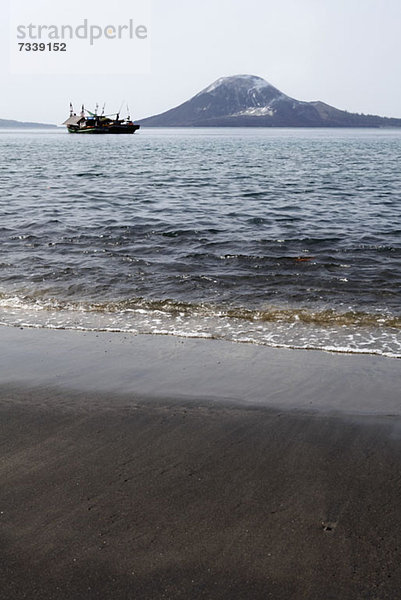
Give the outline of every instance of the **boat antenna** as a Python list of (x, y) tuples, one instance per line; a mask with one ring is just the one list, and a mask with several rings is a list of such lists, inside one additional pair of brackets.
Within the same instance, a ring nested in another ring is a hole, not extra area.
[(129, 107), (127, 103), (127, 111), (128, 115), (127, 116), (127, 120), (129, 121), (131, 120)]
[(101, 116), (104, 116), (104, 114), (106, 103), (104, 103), (102, 109)]
[(82, 104), (81, 113), (81, 117), (84, 117), (85, 115), (85, 111), (84, 104)]
[(70, 103), (70, 117), (74, 116), (73, 115), (73, 106), (71, 102)]
[(97, 103), (96, 102), (95, 112), (95, 116), (97, 116), (98, 108), (99, 108), (99, 104)]

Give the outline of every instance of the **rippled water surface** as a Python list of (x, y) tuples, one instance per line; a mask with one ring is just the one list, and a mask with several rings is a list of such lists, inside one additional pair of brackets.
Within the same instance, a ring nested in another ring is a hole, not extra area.
[(145, 130), (134, 136), (71, 136), (62, 132), (0, 132), (0, 322), (4, 324), (95, 329), (211, 337), (273, 345), (376, 353), (401, 357), (401, 130), (247, 130), (213, 129), (207, 130)]

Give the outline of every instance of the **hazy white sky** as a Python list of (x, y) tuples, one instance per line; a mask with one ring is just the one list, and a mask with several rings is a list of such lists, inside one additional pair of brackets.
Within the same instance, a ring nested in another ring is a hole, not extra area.
[[(321, 100), (339, 108), (351, 111), (401, 117), (401, 0), (152, 0), (152, 16), (149, 26), (151, 49), (151, 72), (145, 75), (93, 75), (89, 64), (84, 64), (75, 75), (10, 75), (8, 55), (10, 28), (7, 11), (1, 10), (0, 39), (0, 61), (1, 73), (0, 118), (60, 123), (66, 118), (70, 98), (78, 106), (83, 100), (88, 107), (106, 102), (108, 110), (117, 110), (123, 100), (130, 104), (132, 116), (138, 118), (161, 112), (184, 101), (221, 76), (243, 73), (259, 75), (289, 95), (301, 100)], [(130, 0), (97, 0), (99, 20), (103, 9), (108, 10), (112, 7), (118, 21), (118, 15), (126, 16)], [(82, 18), (93, 16), (85, 14), (85, 0), (82, 0)], [(54, 5), (68, 4), (68, 0), (55, 0)], [(31, 7), (35, 0), (26, 0)]]

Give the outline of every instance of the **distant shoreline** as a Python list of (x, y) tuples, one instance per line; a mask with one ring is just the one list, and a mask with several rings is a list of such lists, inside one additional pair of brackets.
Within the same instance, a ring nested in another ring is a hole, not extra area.
[(58, 127), (57, 125), (32, 122), (24, 122), (13, 120), (0, 119), (0, 129), (11, 129), (15, 128), (22, 129), (39, 129), (37, 128), (44, 129), (42, 128), (49, 129), (57, 129)]
[[(163, 125), (165, 126), (153, 125), (141, 125), (141, 134), (144, 130), (189, 130), (196, 131), (204, 129), (207, 130), (228, 130), (232, 129), (237, 130), (243, 129), (252, 131), (261, 130), (324, 130), (328, 131), (333, 130), (343, 131), (341, 130), (378, 131), (384, 130), (389, 131), (394, 131), (401, 130), (401, 125), (375, 126), (324, 126), (320, 125), (312, 126), (275, 126), (257, 125), (253, 126), (235, 125), (206, 125), (196, 126), (190, 125), (174, 126)], [(33, 131), (37, 130), (68, 131), (63, 126), (48, 124), (35, 123), (8, 125), (2, 125), (0, 120), (0, 130), (5, 131)], [(141, 124), (141, 120), (137, 122)]]

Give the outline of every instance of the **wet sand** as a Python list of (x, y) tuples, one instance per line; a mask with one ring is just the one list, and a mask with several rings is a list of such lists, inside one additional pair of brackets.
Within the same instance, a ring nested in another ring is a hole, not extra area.
[(400, 548), (401, 510), (401, 436), (400, 361), (372, 357), (289, 351), (207, 341), (55, 331), (0, 329), (0, 447), (0, 599), (101, 598), (178, 599), (395, 599), (401, 588)]

